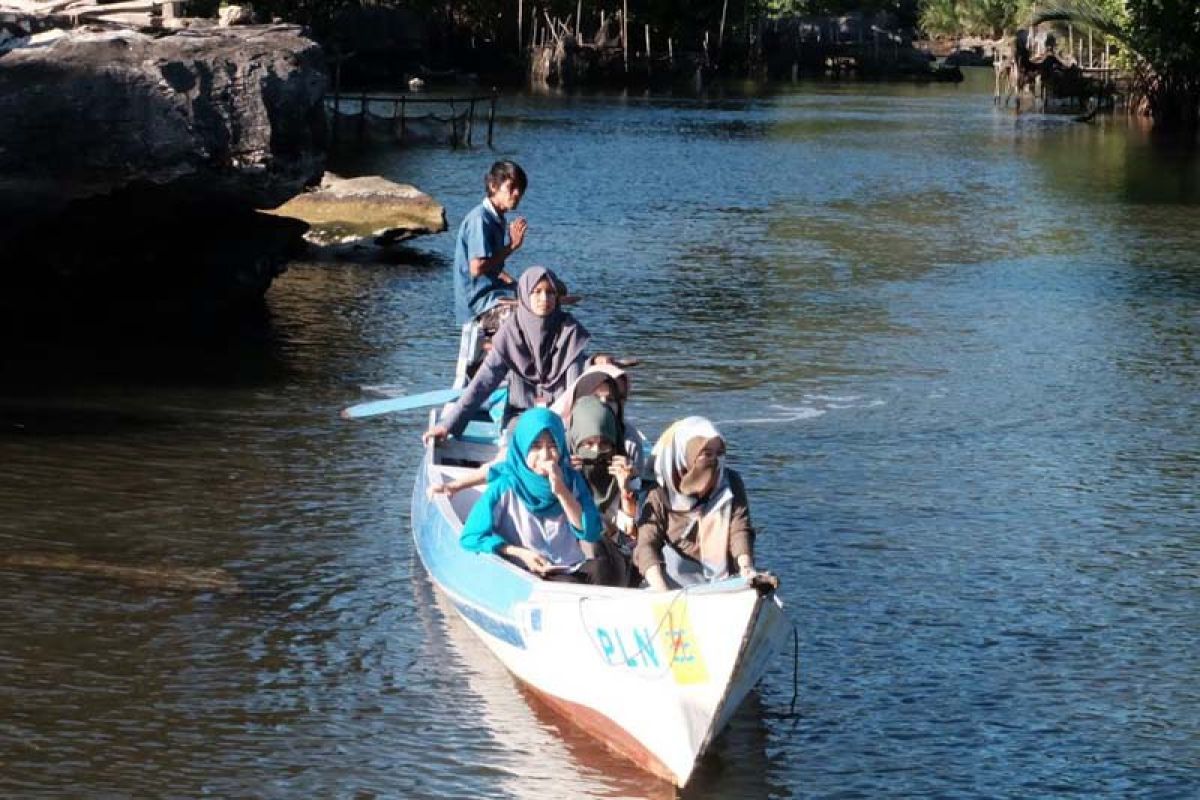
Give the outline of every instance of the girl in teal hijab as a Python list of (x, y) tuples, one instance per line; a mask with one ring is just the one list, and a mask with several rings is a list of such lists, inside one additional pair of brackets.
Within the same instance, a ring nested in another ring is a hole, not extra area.
[(545, 578), (604, 584), (613, 580), (612, 567), (596, 545), (603, 533), (602, 521), (584, 477), (570, 465), (565, 431), (560, 418), (546, 408), (534, 408), (523, 413), (513, 428), (505, 459), (490, 470), (488, 487), (465, 520), (459, 543), (468, 551), (498, 554)]
[(543, 517), (563, 513), (562, 505), (552, 489), (550, 478), (538, 471), (531, 469), (527, 462), (535, 442), (545, 433), (549, 435), (557, 455), (556, 464), (573, 495), (582, 496), (588, 493), (587, 483), (579, 472), (571, 468), (564, 426), (558, 415), (545, 408), (537, 408), (524, 412), (512, 431), (512, 441), (507, 451), (505, 460), (493, 467), (489, 474), (489, 483), (499, 484), (503, 489), (513, 491), (529, 511)]

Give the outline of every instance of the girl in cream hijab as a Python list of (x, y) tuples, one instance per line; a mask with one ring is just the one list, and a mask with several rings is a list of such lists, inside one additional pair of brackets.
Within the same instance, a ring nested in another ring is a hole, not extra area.
[(648, 494), (639, 516), (634, 562), (652, 589), (659, 590), (719, 580), (738, 574), (748, 579), (755, 575), (754, 556), (755, 533), (751, 523), (744, 485), (739, 475), (724, 465), (725, 440), (708, 419), (696, 416), (681, 419), (666, 430), (655, 445), (652, 455), (658, 486)]

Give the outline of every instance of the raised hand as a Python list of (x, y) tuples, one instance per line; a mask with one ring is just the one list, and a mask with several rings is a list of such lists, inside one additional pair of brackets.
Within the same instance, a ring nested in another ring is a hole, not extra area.
[(613, 456), (608, 471), (618, 483), (618, 488), (622, 491), (628, 491), (630, 482), (633, 477), (634, 471), (626, 456)]
[(569, 492), (565, 480), (560, 464), (556, 461), (544, 462), (544, 475), (549, 481), (551, 490), (555, 495), (560, 497), (565, 493)]
[(509, 224), (510, 249), (515, 252), (522, 246), (528, 227), (527, 221), (523, 217), (519, 217)]

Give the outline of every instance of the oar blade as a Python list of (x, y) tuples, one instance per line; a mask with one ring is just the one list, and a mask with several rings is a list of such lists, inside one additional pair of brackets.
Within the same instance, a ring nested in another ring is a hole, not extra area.
[(383, 414), (441, 405), (455, 401), (462, 393), (462, 389), (445, 389), (427, 392), (419, 394), (367, 402), (348, 407), (341, 412), (341, 417), (345, 419), (359, 419)]

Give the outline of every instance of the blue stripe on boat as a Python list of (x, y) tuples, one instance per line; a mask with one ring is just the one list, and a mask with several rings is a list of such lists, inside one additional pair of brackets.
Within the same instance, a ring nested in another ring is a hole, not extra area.
[(455, 608), (467, 619), (495, 638), (521, 649), (525, 649), (525, 644), (520, 632), (515, 626), (495, 618), (468, 604), (455, 601), (452, 597)]
[(422, 461), (413, 495), (412, 518), (414, 535), (421, 558), (434, 581), (444, 589), (460, 613), (495, 638), (521, 648), (526, 647), (517, 622), (516, 607), (528, 600), (538, 579), (532, 575), (509, 565), (497, 556), (474, 553), (463, 549), (459, 543), (459, 533), (442, 514), (434, 501), (428, 499), (425, 492), (428, 480), (427, 462)]

